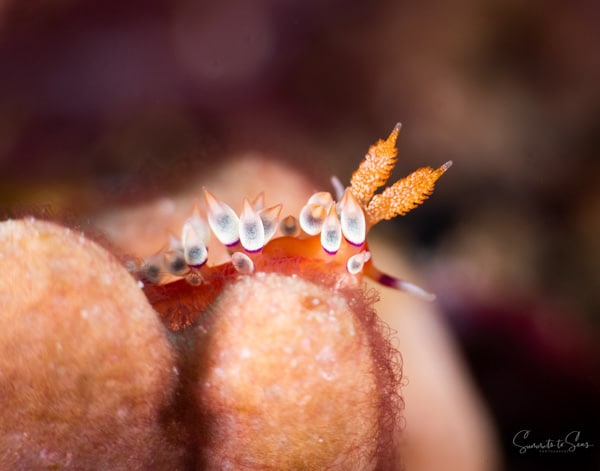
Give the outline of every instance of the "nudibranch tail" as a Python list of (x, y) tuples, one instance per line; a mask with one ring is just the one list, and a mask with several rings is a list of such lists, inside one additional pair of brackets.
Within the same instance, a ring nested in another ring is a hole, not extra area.
[[(427, 167), (419, 169), (376, 194), (380, 187), (387, 183), (396, 162), (396, 142), (401, 126), (397, 124), (387, 139), (379, 141), (369, 148), (364, 160), (352, 176), (350, 184), (346, 189), (337, 178), (332, 179), (335, 195), (322, 191), (313, 193), (296, 217), (289, 215), (280, 220), (282, 205), (266, 206), (263, 192), (251, 202), (245, 198), (239, 215), (229, 206), (207, 190), (203, 189), (206, 211), (206, 216), (196, 207), (181, 229), (181, 239), (171, 236), (168, 249), (145, 260), (139, 270), (144, 281), (154, 284), (158, 288), (146, 287), (146, 293), (157, 310), (166, 309), (170, 304), (164, 301), (166, 296), (178, 296), (182, 299), (193, 300), (196, 306), (207, 306), (230, 279), (259, 272), (274, 272), (312, 276), (322, 273), (321, 281), (327, 280), (328, 286), (342, 286), (346, 281), (366, 276), (385, 286), (409, 293), (428, 301), (435, 299), (434, 295), (411, 283), (381, 272), (373, 264), (367, 242), (367, 232), (378, 222), (403, 215), (420, 204), (432, 193), (435, 183), (452, 164), (450, 160), (437, 169)], [(229, 262), (215, 266), (208, 265), (208, 244), (211, 232), (228, 249), (231, 256)], [(186, 310), (183, 314), (170, 311), (163, 314), (174, 329), (192, 323)], [(173, 275), (180, 280), (173, 281)]]
[(371, 263), (366, 263), (363, 269), (364, 275), (384, 286), (388, 287), (411, 294), (425, 301), (432, 302), (436, 299), (436, 295), (427, 291), (415, 284), (395, 277), (382, 272)]

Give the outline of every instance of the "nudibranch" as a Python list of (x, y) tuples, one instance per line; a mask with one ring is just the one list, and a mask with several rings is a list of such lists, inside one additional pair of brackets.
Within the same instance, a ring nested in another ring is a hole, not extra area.
[[(436, 181), (452, 164), (451, 160), (436, 169), (429, 167), (421, 168), (376, 194), (377, 190), (387, 183), (397, 159), (396, 141), (402, 125), (397, 124), (386, 140), (380, 140), (371, 147), (346, 188), (336, 178), (332, 179), (335, 197), (329, 192), (315, 192), (308, 200), (296, 218), (290, 215), (280, 220), (282, 205), (266, 206), (263, 193), (251, 202), (245, 198), (239, 216), (229, 205), (204, 188), (205, 212), (197, 207), (183, 225), (180, 238), (172, 236), (167, 249), (146, 259), (138, 272), (148, 299), (170, 328), (177, 330), (192, 323), (222, 290), (225, 284), (239, 277), (264, 272), (273, 272), (299, 276), (338, 288), (348, 283), (358, 284), (364, 275), (385, 286), (408, 292), (426, 300), (432, 300), (436, 297), (412, 283), (381, 272), (373, 263), (367, 240), (368, 231), (379, 222), (403, 215), (419, 205), (432, 193)], [(209, 265), (208, 244), (212, 233), (228, 249), (230, 261), (217, 265)]]

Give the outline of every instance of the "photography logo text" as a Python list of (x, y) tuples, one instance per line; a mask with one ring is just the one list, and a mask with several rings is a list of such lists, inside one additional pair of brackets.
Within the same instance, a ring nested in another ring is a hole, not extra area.
[(513, 445), (517, 448), (520, 454), (535, 452), (544, 453), (574, 453), (580, 450), (589, 449), (595, 445), (585, 440), (580, 431), (574, 430), (567, 432), (564, 436), (550, 437), (536, 436), (529, 430), (521, 430), (514, 435), (512, 441)]

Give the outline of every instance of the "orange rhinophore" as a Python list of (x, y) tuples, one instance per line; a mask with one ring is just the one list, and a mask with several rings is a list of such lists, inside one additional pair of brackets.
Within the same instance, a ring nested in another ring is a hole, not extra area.
[[(272, 272), (301, 276), (335, 288), (360, 281), (362, 274), (383, 285), (407, 292), (427, 300), (433, 300), (435, 296), (407, 281), (385, 274), (374, 266), (366, 240), (368, 231), (381, 220), (388, 220), (406, 213), (422, 203), (432, 193), (436, 181), (453, 164), (450, 160), (437, 169), (427, 167), (421, 168), (378, 193), (379, 189), (387, 183), (396, 162), (397, 151), (396, 142), (401, 126), (397, 124), (387, 139), (379, 141), (371, 147), (346, 188), (337, 180), (333, 181), (336, 191), (336, 199), (330, 192), (318, 192), (312, 195), (296, 217), (289, 215), (280, 222), (281, 205), (266, 207), (262, 193), (252, 202), (244, 198), (242, 211), (239, 215), (227, 204), (205, 189), (206, 217), (196, 208), (183, 227), (180, 240), (172, 238), (167, 253), (154, 255), (145, 260), (139, 271), (141, 279), (146, 282), (144, 289), (151, 303), (173, 329), (179, 329), (192, 323), (196, 316), (212, 302), (227, 282), (241, 276), (252, 276), (257, 273)], [(207, 247), (211, 232), (229, 251), (231, 258), (229, 262), (215, 266), (209, 265)], [(165, 273), (178, 277), (175, 281), (161, 282)], [(176, 307), (172, 301), (175, 296), (180, 300)]]
[(350, 184), (353, 193), (363, 208), (365, 208), (375, 193), (375, 191), (387, 182), (395, 165), (397, 153), (396, 142), (402, 125), (399, 122), (394, 128), (387, 140), (380, 140), (374, 145), (370, 147), (364, 159), (352, 176)]

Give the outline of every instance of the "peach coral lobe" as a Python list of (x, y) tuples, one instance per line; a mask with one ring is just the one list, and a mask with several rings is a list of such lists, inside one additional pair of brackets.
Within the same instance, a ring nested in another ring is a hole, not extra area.
[(0, 245), (3, 270), (0, 275), (0, 396), (2, 407), (0, 414), (0, 470), (59, 469), (133, 469), (137, 470), (177, 468), (183, 450), (170, 441), (163, 426), (162, 419), (178, 380), (174, 351), (167, 338), (167, 333), (135, 282), (114, 257), (79, 233), (48, 223), (31, 219), (0, 222)]
[(391, 440), (394, 420), (397, 413), (397, 372), (389, 366), (392, 352), (379, 330), (377, 319), (360, 291), (335, 294), (329, 289), (296, 277), (260, 273), (229, 285), (194, 330), (200, 367), (193, 392), (203, 412), (203, 430), (211, 430), (209, 434), (198, 433), (199, 457), (209, 469), (387, 469), (392, 448)]

